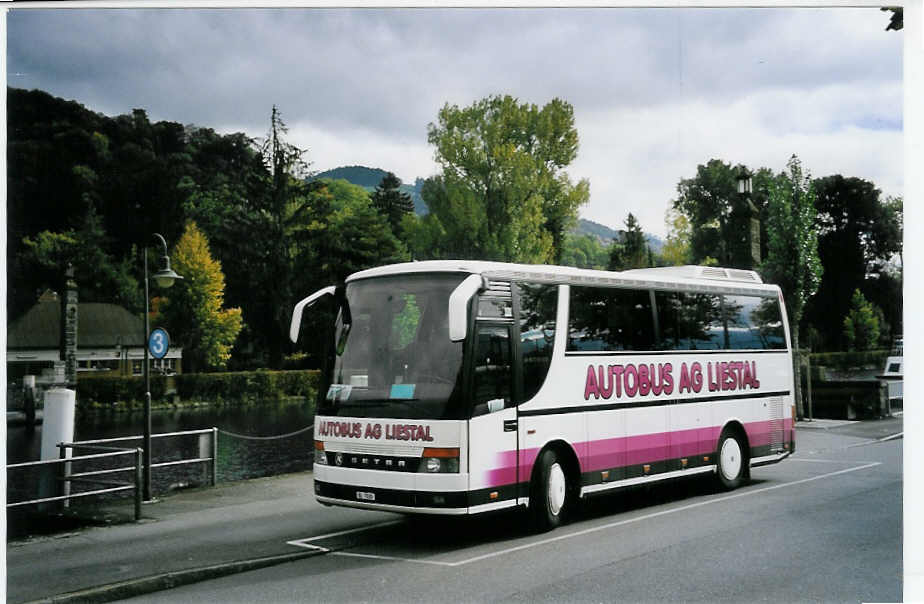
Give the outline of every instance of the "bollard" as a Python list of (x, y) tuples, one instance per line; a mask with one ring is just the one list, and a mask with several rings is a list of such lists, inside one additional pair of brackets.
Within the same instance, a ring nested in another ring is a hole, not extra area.
[(31, 435), (35, 429), (36, 412), (35, 409), (35, 375), (25, 375), (23, 378), (23, 396), (24, 410), (26, 418), (26, 432)]
[(213, 488), (217, 482), (218, 447), (218, 427), (212, 427), (212, 462), (211, 481)]
[[(61, 388), (54, 388), (46, 391), (44, 398), (44, 415), (41, 439), (41, 460), (59, 459), (63, 457), (71, 457), (72, 453), (70, 449), (59, 451), (59, 443), (73, 443), (74, 437), (75, 391)], [(65, 492), (58, 488), (57, 474), (59, 469), (52, 464), (48, 464), (42, 471), (39, 482), (39, 498), (54, 497), (69, 493), (69, 485), (65, 483), (67, 488)], [(41, 504), (44, 511), (56, 508), (54, 503)]]
[[(65, 462), (61, 464), (57, 482), (61, 485), (59, 492), (67, 498), (70, 494), (70, 487), (71, 465), (70, 461), (64, 461), (72, 456), (72, 449), (63, 443), (58, 443), (59, 453), (59, 459)], [(62, 503), (64, 508), (69, 508), (70, 499), (65, 499)]]
[(143, 475), (142, 471), (143, 463), (143, 448), (135, 448), (135, 479), (134, 502), (135, 522), (141, 520), (142, 487)]

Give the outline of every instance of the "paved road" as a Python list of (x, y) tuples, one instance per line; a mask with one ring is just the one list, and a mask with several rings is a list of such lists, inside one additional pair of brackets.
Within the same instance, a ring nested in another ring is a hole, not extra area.
[(754, 470), (751, 485), (730, 493), (716, 492), (700, 480), (595, 499), (570, 524), (546, 535), (523, 535), (517, 518), (509, 515), (467, 520), (419, 522), (382, 514), (343, 515), (343, 510), (321, 509), (311, 524), (279, 536), (289, 547), (329, 552), (315, 557), (135, 598), (138, 602), (371, 601), (669, 601), (777, 601), (790, 602), (900, 601), (902, 597), (902, 440), (871, 441), (856, 424), (839, 428), (800, 430), (797, 456), (780, 464)]
[[(516, 516), (421, 522), (390, 514), (320, 506), (313, 500), (310, 473), (255, 480), (177, 494), (144, 508), (145, 522), (89, 529), (7, 545), (7, 595), (10, 602), (22, 602), (119, 582), (130, 587), (122, 596), (206, 577), (213, 580), (144, 597), (145, 601), (437, 600), (602, 600), (645, 601), (672, 600), (892, 601), (901, 599), (902, 501), (901, 439), (877, 442), (877, 438), (902, 431), (901, 419), (847, 424), (820, 422), (799, 428), (797, 458), (754, 471), (754, 483), (731, 493), (717, 493), (700, 480), (595, 499), (568, 525), (546, 535), (525, 535)], [(295, 556), (308, 558), (219, 580), (217, 575)]]

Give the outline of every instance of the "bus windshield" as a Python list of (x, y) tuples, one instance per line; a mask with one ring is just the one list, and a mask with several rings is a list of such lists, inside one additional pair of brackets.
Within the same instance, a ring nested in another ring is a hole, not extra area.
[(338, 416), (413, 419), (462, 419), (465, 411), (462, 396), (462, 342), (451, 342), (448, 325), (448, 304), (450, 294), (467, 275), (462, 273), (431, 273), (365, 279), (347, 283), (344, 304), (336, 321), (336, 355), (328, 391), (319, 414)]

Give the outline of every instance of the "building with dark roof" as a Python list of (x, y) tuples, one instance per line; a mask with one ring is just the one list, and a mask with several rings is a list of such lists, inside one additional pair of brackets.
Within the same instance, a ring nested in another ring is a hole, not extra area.
[[(144, 352), (144, 321), (121, 306), (104, 303), (78, 303), (77, 358), (78, 377), (90, 373), (108, 375), (141, 375)], [(56, 382), (56, 364), (60, 364), (61, 304), (54, 292), (46, 292), (35, 306), (9, 325), (7, 333), (7, 365), (9, 377), (15, 379), (27, 374), (37, 375), (40, 382), (52, 383)], [(171, 346), (164, 359), (150, 359), (152, 373), (176, 373), (180, 371), (182, 348)]]

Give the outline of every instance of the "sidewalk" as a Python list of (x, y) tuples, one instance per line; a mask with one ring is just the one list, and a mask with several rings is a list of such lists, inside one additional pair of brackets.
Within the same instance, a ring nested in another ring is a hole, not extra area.
[[(317, 551), (295, 548), (286, 541), (344, 529), (366, 522), (375, 523), (394, 515), (341, 508), (326, 508), (322, 515), (313, 494), (312, 473), (307, 472), (226, 484), (179, 493), (143, 506), (141, 522), (94, 528), (7, 544), (7, 602), (48, 601), (109, 601), (316, 555)], [(133, 517), (130, 501), (99, 512), (108, 516)]]

